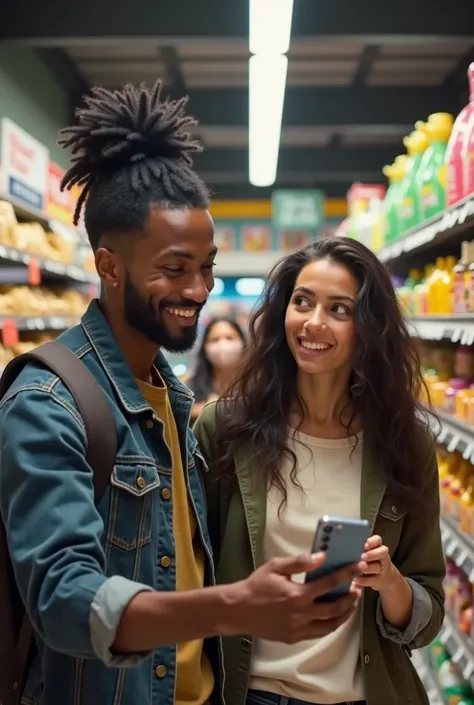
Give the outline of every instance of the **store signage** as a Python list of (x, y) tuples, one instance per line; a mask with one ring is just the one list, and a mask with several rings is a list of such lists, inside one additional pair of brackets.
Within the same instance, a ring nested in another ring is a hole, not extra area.
[(318, 229), (322, 225), (324, 218), (324, 207), (325, 197), (323, 192), (319, 190), (277, 190), (272, 195), (272, 223), (275, 228), (280, 231), (296, 230), (301, 231), (309, 230), (314, 231)]
[(1, 119), (1, 147), (0, 152), (2, 171), (2, 192), (12, 198), (38, 210), (42, 211), (44, 207), (47, 188), (47, 178), (49, 158), (48, 150), (43, 145), (6, 117)]
[(49, 218), (56, 219), (69, 226), (73, 226), (73, 218), (76, 200), (75, 195), (72, 191), (61, 191), (60, 187), (62, 179), (65, 173), (64, 169), (55, 163), (50, 161), (48, 167), (46, 213)]

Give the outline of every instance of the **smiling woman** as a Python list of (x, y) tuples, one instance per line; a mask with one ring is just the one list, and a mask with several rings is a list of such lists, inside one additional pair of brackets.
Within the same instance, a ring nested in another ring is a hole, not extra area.
[(428, 431), (428, 415), (419, 402), (422, 379), (418, 358), (405, 324), (388, 271), (360, 242), (339, 237), (322, 239), (280, 261), (268, 277), (262, 301), (251, 318), (249, 354), (239, 378), (225, 399), (205, 408), (194, 429), (212, 471), (206, 475), (210, 526), (218, 559), (217, 574), (223, 583), (246, 578), (261, 562), (302, 554), (310, 549), (316, 525), (323, 515), (369, 521), (374, 533), (366, 543), (352, 591), (365, 590), (359, 618), (352, 610), (333, 628), (328, 621), (322, 638), (298, 644), (275, 644), (257, 638), (250, 649), (242, 640), (224, 640), (227, 704), (243, 705), (248, 691), (247, 705), (266, 702), (282, 705), (288, 698), (310, 703), (360, 702), (369, 705), (427, 705), (427, 696), (407, 656), (407, 651), (430, 643), (442, 624), (444, 560), (440, 537), (438, 479), (433, 443)]

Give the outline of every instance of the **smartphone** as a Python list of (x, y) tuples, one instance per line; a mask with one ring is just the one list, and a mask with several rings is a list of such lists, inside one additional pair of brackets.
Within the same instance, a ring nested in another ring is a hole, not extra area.
[[(349, 565), (360, 562), (364, 549), (365, 544), (371, 533), (371, 527), (369, 522), (365, 520), (357, 520), (335, 517), (323, 516), (318, 523), (313, 541), (312, 552), (317, 553), (321, 551), (326, 552), (326, 559), (323, 565), (319, 568), (306, 574), (305, 581), (309, 582)], [(348, 594), (351, 583), (350, 581), (335, 588), (332, 592), (317, 598), (317, 602), (330, 602)]]

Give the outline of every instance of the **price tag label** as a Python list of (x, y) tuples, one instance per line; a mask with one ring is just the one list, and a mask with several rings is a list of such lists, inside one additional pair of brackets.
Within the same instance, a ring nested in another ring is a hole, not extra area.
[(2, 337), (3, 345), (8, 348), (18, 344), (19, 340), (19, 334), (16, 321), (15, 319), (5, 319), (2, 324)]
[(28, 281), (30, 285), (35, 286), (39, 286), (41, 283), (41, 272), (38, 261), (34, 258), (31, 258), (28, 264)]
[(463, 459), (467, 460), (470, 459), (473, 452), (473, 447), (472, 443), (466, 446), (466, 448), (463, 453)]

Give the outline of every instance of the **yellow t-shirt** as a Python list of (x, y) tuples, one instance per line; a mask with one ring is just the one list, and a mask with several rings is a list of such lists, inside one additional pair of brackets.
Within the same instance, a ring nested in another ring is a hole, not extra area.
[[(164, 425), (164, 437), (172, 455), (172, 478), (173, 530), (175, 543), (176, 575), (176, 591), (202, 588), (204, 583), (205, 554), (197, 530), (197, 521), (188, 497), (176, 424), (165, 384), (159, 387), (136, 380), (144, 398)], [(178, 643), (177, 648), (176, 689), (175, 705), (202, 705), (210, 698), (214, 685), (214, 678), (209, 660), (203, 650), (203, 640)]]

